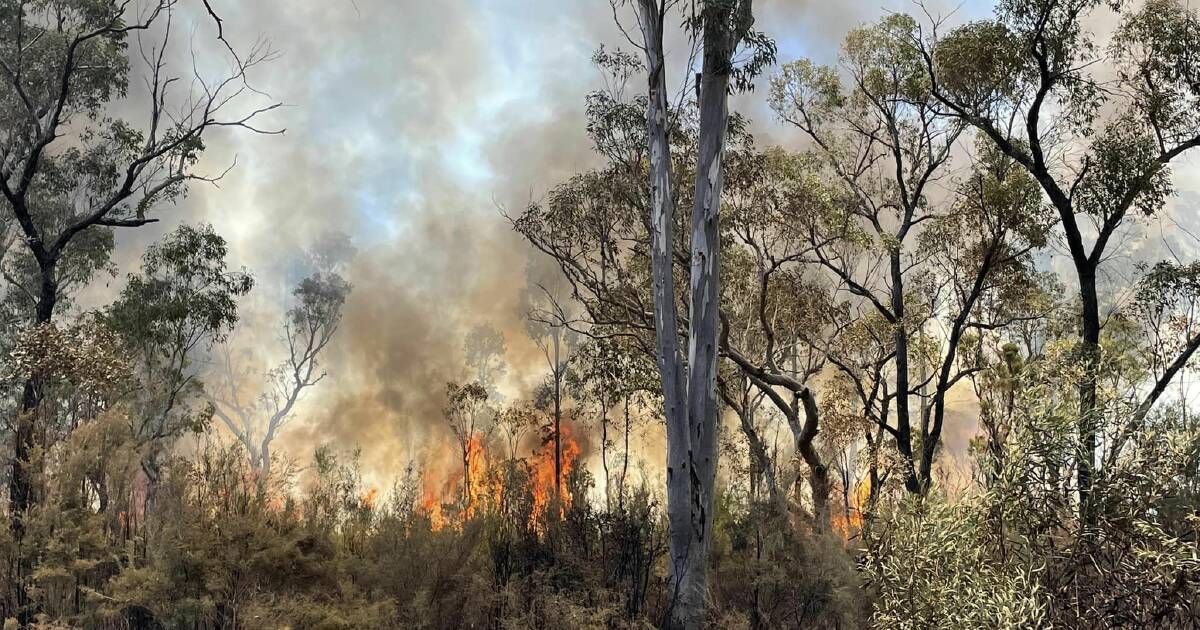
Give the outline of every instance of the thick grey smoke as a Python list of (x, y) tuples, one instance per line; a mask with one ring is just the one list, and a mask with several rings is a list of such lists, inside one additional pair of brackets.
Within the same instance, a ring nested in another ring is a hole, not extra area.
[[(307, 246), (320, 235), (336, 230), (350, 235), (359, 251), (347, 274), (354, 285), (342, 329), (324, 361), (329, 375), (301, 404), (281, 446), (292, 458), (305, 459), (314, 446), (361, 447), (366, 470), (387, 479), (413, 459), (444, 447), (448, 437), (440, 416), (445, 381), (464, 376), (462, 345), (466, 330), (487, 322), (504, 332), (509, 345), (508, 391), (526, 391), (541, 375), (542, 359), (525, 335), (518, 302), (528, 264), (544, 264), (511, 232), (496, 206), (518, 209), (561, 180), (593, 163), (583, 112), (584, 95), (603, 84), (589, 57), (600, 44), (628, 48), (606, 0), (309, 0), (209, 1), (224, 19), (225, 35), (239, 48), (265, 37), (282, 56), (255, 74), (255, 86), (289, 106), (272, 114), (269, 125), (288, 128), (282, 137), (226, 132), (211, 135), (203, 167), (216, 173), (237, 159), (237, 167), (217, 187), (200, 185), (154, 229), (122, 233), (118, 263), (130, 269), (146, 243), (179, 221), (209, 221), (231, 241), (233, 263), (252, 269), (260, 283), (247, 302), (239, 343), (251, 344), (265, 371), (278, 357), (275, 328)], [(760, 4), (758, 27), (778, 39), (781, 62), (804, 55), (831, 64), (845, 31), (891, 10), (914, 10), (910, 2), (852, 3), (777, 0)], [(187, 47), (213, 47), (214, 26), (198, 3), (179, 19), (176, 58), (188, 64)], [(767, 111), (760, 91), (737, 98), (734, 105), (754, 118), (756, 133), (764, 144), (796, 142)], [(974, 1), (958, 9), (966, 19), (984, 14)], [(685, 43), (676, 43), (672, 55), (686, 57)]]

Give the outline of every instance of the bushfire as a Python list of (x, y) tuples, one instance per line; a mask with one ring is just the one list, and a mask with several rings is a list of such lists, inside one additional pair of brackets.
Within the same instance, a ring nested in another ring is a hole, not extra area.
[(870, 479), (863, 479), (850, 494), (848, 504), (844, 512), (838, 513), (836, 509), (832, 515), (832, 529), (845, 540), (861, 531), (863, 523), (863, 509), (866, 505), (870, 494)]
[[(506, 497), (527, 489), (533, 504), (529, 515), (532, 526), (549, 508), (555, 495), (555, 463), (554, 440), (546, 440), (527, 457), (510, 460), (499, 451), (488, 447), (482, 434), (477, 434), (471, 438), (463, 463), (441, 476), (426, 474), (423, 486), (423, 495), (419, 505), (421, 512), (427, 515), (434, 530), (461, 523), (490, 509), (500, 506)], [(571, 497), (566, 488), (566, 480), (578, 462), (583, 450), (571, 427), (564, 423), (562, 427), (561, 445), (562, 451), (562, 477), (559, 490), (562, 506), (570, 506)], [(510, 466), (521, 475), (506, 474)], [(506, 487), (513, 484), (521, 484), (520, 488)]]

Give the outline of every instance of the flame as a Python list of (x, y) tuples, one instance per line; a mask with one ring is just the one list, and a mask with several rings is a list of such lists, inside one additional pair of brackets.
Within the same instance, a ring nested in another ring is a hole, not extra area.
[[(469, 443), (470, 462), (467, 468), (466, 485), (461, 463), (447, 471), (444, 476), (430, 475), (425, 478), (423, 495), (418, 504), (419, 511), (429, 518), (432, 530), (440, 530), (454, 522), (461, 522), (479, 515), (491, 507), (500, 503), (505, 491), (502, 477), (489, 476), (489, 463), (482, 435), (475, 435)], [(555, 462), (554, 441), (549, 439), (524, 461), (529, 468), (530, 490), (533, 497), (533, 520), (545, 514), (555, 495)], [(562, 427), (561, 445), (562, 451), (561, 507), (569, 507), (571, 499), (566, 489), (566, 478), (576, 465), (583, 450), (580, 444), (574, 437), (572, 428), (564, 423)]]
[(466, 505), (466, 517), (469, 518), (477, 514), (484, 506), (483, 504), (486, 498), (487, 468), (486, 455), (481, 434), (475, 434), (471, 439), (468, 445), (468, 451), (470, 455), (470, 461), (467, 471), (468, 489)]
[(435, 531), (441, 530), (446, 525), (446, 519), (442, 511), (442, 505), (437, 495), (428, 493), (427, 491), (420, 504), (420, 512), (428, 516), (431, 528)]
[[(440, 482), (434, 475), (426, 477), (423, 495), (419, 505), (421, 513), (427, 515), (434, 530), (440, 530), (448, 524), (452, 512), (458, 509), (467, 520), (486, 507), (487, 493), (487, 461), (482, 434), (477, 434), (472, 436), (467, 446), (468, 460), (466, 483), (464, 483), (463, 467), (460, 463), (451, 469)], [(461, 456), (461, 452), (454, 456), (456, 460)]]
[[(543, 515), (555, 494), (555, 455), (554, 442), (551, 436), (533, 456), (531, 463), (531, 478), (535, 515)], [(582, 450), (579, 444), (574, 438), (570, 426), (561, 424), (562, 476), (558, 490), (561, 499), (561, 507), (569, 507), (571, 498), (566, 490), (566, 479), (573, 468)]]
[(862, 509), (866, 504), (869, 498), (871, 489), (869, 478), (864, 478), (855, 488), (850, 497), (848, 513), (836, 511), (832, 516), (832, 529), (845, 540), (849, 540), (851, 536), (860, 531), (863, 524), (863, 514)]
[(371, 486), (360, 498), (360, 504), (362, 508), (370, 510), (374, 509), (378, 493), (378, 488)]

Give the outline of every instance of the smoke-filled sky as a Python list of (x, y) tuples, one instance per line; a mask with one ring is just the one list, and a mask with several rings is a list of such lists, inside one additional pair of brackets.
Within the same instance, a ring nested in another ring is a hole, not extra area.
[[(223, 132), (211, 135), (203, 167), (217, 173), (237, 157), (237, 166), (216, 186), (197, 185), (184, 203), (163, 211), (164, 221), (157, 229), (122, 233), (120, 264), (129, 269), (146, 243), (180, 221), (208, 221), (231, 242), (231, 262), (250, 269), (259, 280), (236, 344), (249, 344), (266, 359), (277, 356), (274, 328), (304, 250), (317, 236), (334, 230), (349, 234), (359, 252), (346, 273), (354, 285), (341, 330), (323, 362), (330, 375), (303, 401), (281, 441), (284, 452), (301, 459), (322, 442), (344, 449), (361, 447), (366, 473), (380, 479), (394, 474), (425, 449), (448, 439), (439, 413), (445, 380), (463, 376), (463, 335), (475, 324), (490, 323), (505, 333), (513, 392), (540, 378), (541, 356), (524, 335), (518, 297), (533, 255), (499, 215), (498, 206), (518, 209), (566, 177), (593, 164), (583, 118), (584, 96), (603, 84), (589, 57), (600, 44), (628, 49), (605, 0), (209, 0), (224, 19), (225, 36), (241, 49), (264, 37), (281, 56), (255, 73), (255, 86), (288, 105), (264, 119), (264, 127), (287, 127), (283, 136)], [(804, 56), (831, 63), (846, 30), (891, 10), (912, 11), (918, 7), (904, 0), (764, 0), (757, 3), (758, 27), (777, 39), (781, 62)], [(769, 115), (761, 90), (733, 103), (754, 119), (756, 134), (765, 144), (794, 141)], [(195, 7), (177, 19), (195, 48), (214, 47), (212, 22)], [(984, 16), (989, 9), (983, 0), (971, 0), (957, 9), (956, 20)], [(635, 28), (631, 14), (621, 13), (629, 28)]]

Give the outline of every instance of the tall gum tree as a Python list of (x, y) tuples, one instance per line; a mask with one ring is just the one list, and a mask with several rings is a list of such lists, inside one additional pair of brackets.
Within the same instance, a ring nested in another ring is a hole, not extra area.
[[(514, 226), (535, 248), (554, 259), (584, 312), (571, 318), (560, 308), (558, 321), (589, 338), (620, 338), (633, 350), (655, 358), (658, 385), (668, 426), (669, 449), (672, 593), (669, 626), (696, 628), (703, 622), (707, 546), (711, 537), (717, 406), (715, 383), (719, 346), (717, 269), (725, 265), (719, 254), (719, 213), (727, 136), (746, 136), (737, 117), (727, 114), (727, 92), (744, 86), (775, 53), (767, 38), (749, 30), (749, 3), (704, 3), (708, 9), (687, 22), (717, 42), (705, 52), (706, 71), (701, 73), (698, 104), (669, 102), (662, 45), (664, 21), (676, 3), (633, 2), (642, 38), (633, 44), (645, 53), (644, 62), (626, 53), (601, 49), (595, 59), (610, 77), (609, 89), (588, 95), (588, 131), (598, 153), (607, 159), (604, 167), (577, 175), (552, 190), (545, 201), (530, 205), (519, 217), (508, 217)], [(645, 72), (650, 85), (645, 97), (624, 98), (628, 80)], [(749, 62), (733, 67), (732, 53), (742, 39), (754, 49)], [(684, 361), (683, 339), (697, 360)], [(691, 205), (690, 217), (679, 207)]]
[[(663, 42), (669, 4), (666, 0), (636, 0), (635, 5), (648, 77), (646, 127), (649, 162), (651, 269), (657, 352), (667, 428), (667, 483), (671, 580), (668, 628), (699, 628), (704, 622), (708, 549), (711, 544), (717, 451), (717, 400), (715, 391), (718, 353), (720, 241), (720, 211), (729, 93), (734, 72), (734, 53), (747, 38), (767, 42), (753, 32), (752, 0), (706, 0), (695, 5), (689, 21), (700, 38), (702, 63), (697, 82), (699, 125), (691, 223), (687, 362), (681, 354), (675, 289), (674, 198), (671, 188), (671, 149), (668, 132), (666, 61)], [(773, 58), (773, 45), (767, 44), (754, 59), (752, 73)]]
[[(1079, 302), (1078, 344), (1084, 373), (1078, 384), (1079, 409), (1078, 502), (1084, 524), (1094, 524), (1091, 494), (1098, 454), (1097, 428), (1104, 423), (1105, 408), (1097, 396), (1103, 323), (1117, 305), (1102, 306), (1101, 280), (1103, 265), (1117, 247), (1120, 232), (1133, 216), (1157, 214), (1172, 191), (1168, 165), (1200, 143), (1200, 70), (1192, 55), (1200, 41), (1200, 22), (1194, 9), (1177, 0), (1153, 0), (1137, 5), (1115, 5), (1097, 0), (1014, 0), (1000, 4), (994, 18), (967, 24), (941, 34), (939, 20), (912, 42), (923, 57), (932, 96), (945, 112), (961, 118), (1033, 177), (1058, 215), (1060, 234), (1075, 272)], [(1115, 9), (1119, 23), (1106, 50), (1096, 44), (1101, 34), (1091, 31), (1089, 18)], [(1178, 370), (1161, 373), (1144, 400), (1151, 407)], [(1178, 352), (1181, 367), (1200, 345), (1200, 336), (1192, 336)], [(1115, 69), (1115, 77), (1102, 76), (1102, 68)]]
[[(0, 121), (0, 189), (5, 217), (17, 225), (24, 248), (36, 267), (30, 324), (44, 326), (54, 319), (63, 286), (62, 263), (72, 248), (105, 229), (140, 227), (156, 220), (148, 214), (184, 195), (188, 181), (213, 181), (221, 176), (197, 173), (194, 168), (204, 149), (204, 134), (217, 127), (234, 127), (254, 132), (269, 132), (256, 124), (262, 114), (278, 106), (249, 85), (249, 72), (273, 56), (264, 42), (239, 55), (224, 37), (220, 19), (206, 2), (198, 14), (212, 16), (217, 32), (218, 49), (227, 56), (231, 71), (220, 77), (193, 76), (186, 80), (172, 72), (168, 59), (177, 1), (163, 0), (146, 4), (124, 0), (31, 2), (6, 0), (0, 4)], [(40, 384), (33, 378), (24, 384), (13, 434), (13, 452), (9, 482), (10, 525), (17, 540), (23, 538), (23, 517), (32, 504), (32, 472), (28, 465), (36, 441), (35, 412), (44, 398)], [(109, 104), (126, 96), (133, 62), (145, 85), (143, 120), (130, 122), (110, 116)], [(28, 621), (22, 594), (20, 621)]]

